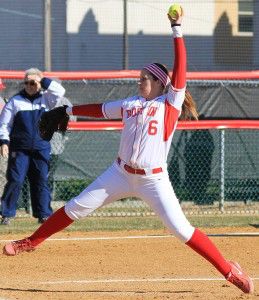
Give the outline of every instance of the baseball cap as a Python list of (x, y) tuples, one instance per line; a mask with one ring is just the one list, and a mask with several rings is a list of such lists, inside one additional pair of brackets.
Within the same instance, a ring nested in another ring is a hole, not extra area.
[(0, 79), (0, 90), (7, 88), (6, 87), (3, 82), (1, 78)]

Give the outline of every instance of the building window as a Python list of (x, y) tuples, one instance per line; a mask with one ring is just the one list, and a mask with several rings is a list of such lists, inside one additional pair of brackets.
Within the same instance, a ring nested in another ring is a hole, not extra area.
[(253, 9), (253, 1), (255, 0), (239, 0), (238, 3), (238, 31), (241, 32), (248, 32), (252, 33), (253, 31), (253, 14), (254, 16)]

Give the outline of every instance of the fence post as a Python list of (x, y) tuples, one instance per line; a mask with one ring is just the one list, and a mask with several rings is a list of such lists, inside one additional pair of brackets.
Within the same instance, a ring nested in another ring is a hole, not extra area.
[(224, 212), (224, 208), (225, 192), (225, 129), (220, 129), (220, 193), (219, 210), (222, 212)]
[(128, 42), (128, 13), (127, 4), (127, 0), (124, 0), (123, 3), (124, 3), (123, 8), (123, 23), (124, 21), (123, 30), (123, 69), (126, 70), (129, 68), (129, 60), (128, 53), (129, 49)]
[(45, 0), (44, 5), (44, 57), (45, 71), (51, 71), (51, 49), (52, 45), (51, 40), (51, 0)]

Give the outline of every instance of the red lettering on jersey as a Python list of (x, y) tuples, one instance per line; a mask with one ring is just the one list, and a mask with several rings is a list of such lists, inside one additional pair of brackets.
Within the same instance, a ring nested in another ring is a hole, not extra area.
[(148, 111), (147, 116), (155, 116), (156, 112), (158, 108), (156, 107), (151, 107), (153, 106), (149, 107)]
[(141, 108), (143, 107), (133, 107), (132, 109), (126, 110), (127, 116), (127, 118), (134, 117), (140, 114), (142, 114), (143, 109)]

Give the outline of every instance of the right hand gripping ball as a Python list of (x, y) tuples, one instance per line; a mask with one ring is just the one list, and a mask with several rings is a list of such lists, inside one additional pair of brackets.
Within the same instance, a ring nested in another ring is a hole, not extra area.
[(177, 18), (177, 13), (180, 17), (182, 14), (182, 8), (180, 4), (176, 3), (174, 4), (172, 4), (169, 8), (168, 13), (171, 17), (172, 19), (176, 20)]

